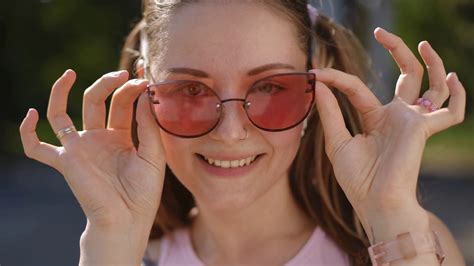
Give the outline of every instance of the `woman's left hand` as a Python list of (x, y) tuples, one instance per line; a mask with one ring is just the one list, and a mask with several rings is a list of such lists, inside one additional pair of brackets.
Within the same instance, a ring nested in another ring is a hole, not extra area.
[[(363, 82), (357, 77), (332, 69), (314, 70), (318, 81), (316, 87), (316, 102), (325, 135), (326, 151), (332, 164), (337, 181), (358, 214), (365, 212), (369, 209), (373, 212), (386, 212), (417, 208), (416, 187), (422, 156), (426, 141), (432, 135), (462, 122), (464, 118), (466, 99), (465, 91), (455, 73), (446, 74), (442, 60), (426, 41), (421, 42), (418, 47), (428, 71), (430, 87), (421, 97), (429, 100), (439, 107), (450, 97), (448, 106), (431, 112), (427, 107), (415, 104), (420, 94), (423, 72), (423, 67), (406, 45), (399, 37), (379, 28), (375, 30), (375, 38), (389, 51), (401, 70), (401, 74), (396, 85), (395, 96), (390, 103), (383, 105)], [(363, 132), (353, 137), (347, 129), (340, 109), (334, 95), (327, 86), (333, 87), (345, 94), (361, 115)]]

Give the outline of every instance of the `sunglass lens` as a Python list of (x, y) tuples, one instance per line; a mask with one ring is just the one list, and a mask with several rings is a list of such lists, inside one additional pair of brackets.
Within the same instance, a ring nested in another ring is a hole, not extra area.
[(199, 82), (187, 81), (179, 81), (150, 86), (150, 92), (153, 102), (153, 108), (157, 120), (160, 126), (166, 131), (172, 134), (184, 137), (193, 137), (205, 134), (217, 124), (220, 115), (219, 100), (213, 91), (203, 84)]
[(295, 126), (303, 120), (308, 113), (314, 100), (314, 74), (298, 74), (287, 74), (275, 75), (258, 82), (252, 87), (248, 93), (247, 98), (248, 105), (247, 112), (252, 122), (257, 126), (266, 130), (278, 131), (288, 129)]

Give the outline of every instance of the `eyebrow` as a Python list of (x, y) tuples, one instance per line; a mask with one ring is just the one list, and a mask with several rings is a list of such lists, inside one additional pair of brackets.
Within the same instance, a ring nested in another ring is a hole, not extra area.
[[(251, 70), (246, 74), (249, 76), (254, 76), (263, 72), (275, 69), (289, 69), (294, 71), (295, 67), (289, 64), (279, 63), (270, 63), (272, 64), (268, 64), (261, 66), (257, 67)], [(204, 78), (209, 78), (210, 76), (209, 74), (203, 71), (196, 69), (180, 67), (175, 67), (177, 68), (170, 68), (166, 70), (167, 73), (184, 74), (192, 75), (197, 77)]]

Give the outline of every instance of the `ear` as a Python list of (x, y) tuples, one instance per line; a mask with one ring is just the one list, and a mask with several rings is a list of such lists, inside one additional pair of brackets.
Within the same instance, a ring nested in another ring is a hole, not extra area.
[(135, 66), (135, 71), (137, 78), (142, 79), (144, 78), (145, 71), (144, 68), (144, 60), (140, 58), (136, 63)]

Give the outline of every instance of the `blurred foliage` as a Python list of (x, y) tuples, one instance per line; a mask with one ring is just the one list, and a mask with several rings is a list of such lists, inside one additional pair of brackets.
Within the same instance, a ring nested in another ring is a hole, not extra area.
[[(464, 123), (432, 136), (428, 141), (424, 152), (423, 165), (424, 171), (435, 172), (444, 169), (450, 169), (460, 171), (469, 171), (473, 169), (474, 163), (474, 116), (473, 112), (474, 94), (472, 90), (474, 86), (474, 76), (472, 72), (472, 64), (474, 60), (474, 0), (451, 0), (447, 1), (441, 0), (395, 0), (393, 4), (395, 15), (395, 31), (400, 34), (411, 49), (416, 52), (418, 43), (423, 40), (428, 40), (432, 46), (442, 57), (447, 72), (456, 72), (466, 89), (467, 95), (467, 114)], [(429, 85), (427, 75), (424, 76), (423, 88), (427, 89)]]
[[(419, 0), (415, 1), (409, 0), (396, 0), (393, 5), (395, 12), (395, 28), (398, 33), (403, 36), (404, 40), (412, 50), (416, 51), (418, 43), (422, 40), (428, 40), (434, 49), (439, 53), (443, 60), (447, 72), (456, 72), (463, 83), (467, 91), (468, 101), (468, 113), (472, 113), (474, 98), (472, 91), (474, 87), (474, 75), (472, 75), (472, 65), (474, 58), (474, 1), (470, 0)], [(425, 75), (425, 88), (428, 88), (427, 75)]]
[(468, 174), (472, 176), (472, 171), (474, 164), (474, 133), (474, 117), (471, 115), (461, 124), (432, 136), (428, 141), (424, 152), (422, 168), (424, 172), (437, 173), (442, 176), (442, 172), (450, 171), (454, 171), (461, 174)]
[(118, 64), (120, 50), (126, 35), (139, 18), (141, 10), (141, 0), (85, 0), (81, 1), (71, 0), (25, 0), (21, 1), (3, 1), (0, 10), (0, 49), (2, 61), (0, 68), (0, 77), (3, 89), (2, 120), (2, 130), (0, 136), (2, 154), (18, 154), (22, 152), (17, 128), (30, 106), (37, 108), (42, 118), (38, 126), (38, 132), (42, 140), (57, 143), (45, 118), (50, 89), (55, 80), (68, 68), (74, 69), (79, 75), (70, 96), (68, 110), (73, 118), (80, 117), (82, 105), (82, 94), (85, 89), (104, 73), (115, 70)]
[[(3, 90), (2, 121), (0, 135), (0, 148), (3, 154), (22, 154), (18, 131), (18, 126), (29, 107), (34, 107), (38, 109), (42, 118), (38, 125), (38, 134), (42, 140), (58, 144), (46, 120), (45, 116), (51, 85), (67, 68), (73, 68), (78, 74), (78, 79), (70, 95), (68, 110), (79, 129), (83, 91), (102, 74), (116, 69), (118, 62), (120, 50), (126, 36), (135, 22), (139, 19), (141, 8), (141, 0), (85, 0), (81, 1), (37, 0), (25, 0), (21, 1), (3, 1), (0, 10), (0, 50), (2, 61), (0, 67), (0, 75)], [(468, 90), (468, 109), (471, 113), (474, 94), (470, 91), (474, 86), (474, 76), (471, 72), (474, 55), (474, 2), (470, 0), (452, 0), (448, 1), (436, 0), (394, 0), (392, 4), (395, 17), (395, 32), (402, 36), (412, 50), (416, 51), (418, 42), (427, 39), (442, 57), (448, 71), (456, 71)], [(435, 136), (429, 141), (425, 158), (434, 162), (441, 160), (448, 154), (452, 158), (471, 158), (462, 161), (474, 166), (473, 138), (474, 120), (469, 118), (464, 124)], [(347, 0), (349, 9), (355, 8), (353, 2)], [(367, 23), (362, 14), (359, 18), (361, 23)], [(429, 87), (425, 77), (424, 88)], [(393, 73), (394, 78), (399, 74)]]

